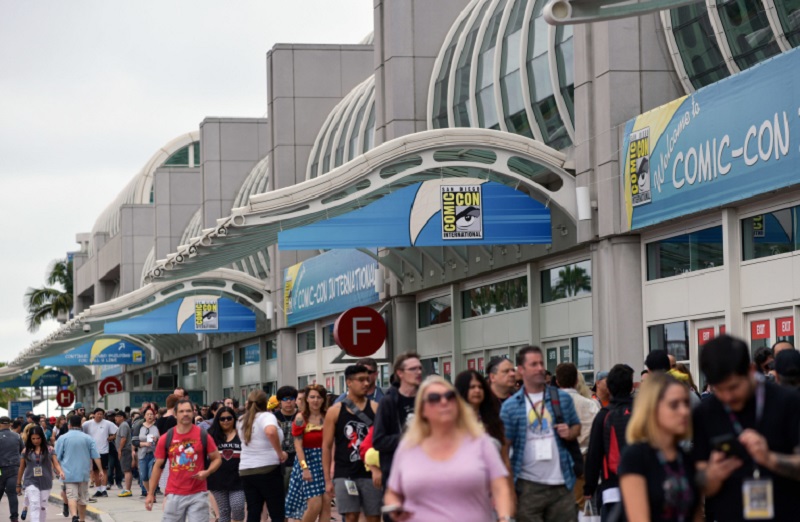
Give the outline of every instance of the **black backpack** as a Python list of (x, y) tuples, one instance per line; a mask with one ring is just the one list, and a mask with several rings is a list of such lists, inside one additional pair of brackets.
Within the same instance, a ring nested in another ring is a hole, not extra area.
[(621, 455), (627, 444), (625, 435), (626, 429), (631, 417), (632, 403), (625, 403), (609, 410), (604, 419), (603, 424), (603, 446), (604, 450), (603, 461), (603, 479), (608, 480), (617, 476), (618, 468), (621, 459)]
[[(584, 475), (584, 470), (585, 464), (578, 440), (566, 440), (562, 438), (561, 442), (572, 458), (573, 462), (573, 467), (576, 477), (580, 477)], [(560, 405), (560, 401), (557, 388), (553, 386), (549, 386), (551, 402), (556, 424), (566, 423)]]

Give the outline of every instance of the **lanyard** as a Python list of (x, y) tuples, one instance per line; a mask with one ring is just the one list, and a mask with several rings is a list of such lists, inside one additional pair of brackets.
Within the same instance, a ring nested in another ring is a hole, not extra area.
[(664, 508), (666, 518), (677, 520), (683, 522), (687, 520), (687, 511), (692, 504), (693, 496), (686, 474), (683, 461), (683, 457), (679, 449), (677, 453), (678, 469), (677, 473), (668, 463), (663, 453), (660, 449), (657, 453), (657, 457), (664, 470), (667, 480), (664, 484), (665, 503)]
[(36, 453), (35, 449), (32, 453), (32, 457), (36, 466), (39, 466), (41, 461), (41, 455)]
[[(758, 426), (762, 417), (765, 403), (765, 383), (763, 377), (756, 375), (756, 381), (757, 381), (755, 394), (756, 398), (756, 407), (755, 422), (754, 427)], [(723, 407), (727, 413), (733, 428), (738, 437), (744, 430), (739, 420), (727, 404), (723, 404)], [(758, 480), (760, 476), (760, 472), (758, 464), (754, 462), (753, 477)]]
[(539, 430), (540, 434), (543, 431), (544, 419), (545, 402), (547, 390), (545, 386), (543, 394), (541, 405), (541, 413), (537, 412), (535, 405), (528, 394), (527, 390), (523, 390), (524, 394), (528, 401), (531, 407), (539, 422)]

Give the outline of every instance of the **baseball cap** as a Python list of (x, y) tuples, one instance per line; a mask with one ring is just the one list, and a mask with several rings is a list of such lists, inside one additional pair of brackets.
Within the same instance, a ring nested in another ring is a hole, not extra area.
[(779, 351), (774, 361), (776, 373), (781, 376), (792, 377), (790, 376), (800, 377), (800, 352), (793, 349)]
[(595, 382), (598, 382), (604, 380), (608, 377), (609, 373), (608, 371), (601, 371), (597, 373), (595, 380)]
[(667, 352), (664, 350), (654, 350), (650, 352), (645, 360), (645, 365), (649, 371), (663, 371), (665, 372), (669, 371), (671, 366)]
[(7, 416), (3, 416), (1, 417), (0, 418), (0, 424), (9, 424), (11, 423), (11, 419)]
[(84, 408), (84, 405), (81, 403), (83, 402), (76, 402), (74, 408), (76, 410)]

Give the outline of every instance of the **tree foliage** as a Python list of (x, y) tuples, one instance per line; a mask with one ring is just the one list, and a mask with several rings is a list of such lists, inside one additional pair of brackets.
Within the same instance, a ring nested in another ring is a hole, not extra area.
[(69, 317), (73, 307), (73, 265), (71, 260), (60, 259), (53, 262), (46, 278), (46, 286), (35, 288), (28, 288), (25, 294), (24, 304), (27, 310), (27, 327), (29, 332), (36, 332), (44, 321)]

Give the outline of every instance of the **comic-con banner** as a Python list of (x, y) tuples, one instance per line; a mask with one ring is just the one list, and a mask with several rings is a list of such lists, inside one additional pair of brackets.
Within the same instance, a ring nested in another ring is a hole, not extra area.
[(400, 189), (362, 208), (330, 219), (280, 232), (278, 236), (279, 248), (283, 250), (431, 246), (451, 246), (507, 244), (547, 244), (552, 243), (550, 209), (527, 194), (505, 185), (476, 178), (447, 178), (416, 183)]
[(622, 153), (622, 187), (625, 205), (624, 225), (631, 229), (638, 229), (796, 184), (800, 181), (797, 170), (800, 165), (800, 52), (793, 50), (642, 115), (628, 122), (625, 129)]
[(134, 317), (107, 323), (104, 331), (108, 334), (179, 334), (256, 332), (256, 316), (254, 310), (243, 304), (224, 297), (197, 295), (176, 300)]
[[(318, 318), (339, 313), (357, 306), (366, 306), (379, 301), (379, 295), (375, 287), (376, 274), (379, 268), (378, 263), (374, 258), (359, 250), (342, 249), (330, 251), (287, 268), (284, 273), (284, 297), (283, 308), (289, 325), (294, 325)], [(377, 251), (372, 249), (373, 255), (377, 255)]]
[(62, 354), (41, 359), (40, 364), (44, 366), (59, 366), (110, 365), (122, 364), (129, 365), (140, 365), (146, 362), (145, 349), (126, 340), (115, 338), (102, 338), (73, 348)]

